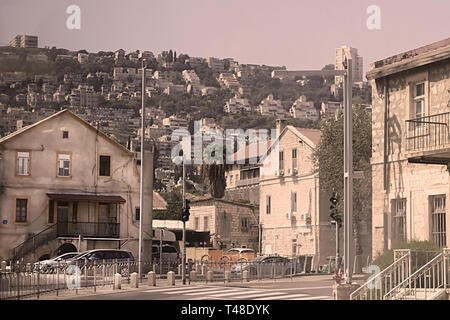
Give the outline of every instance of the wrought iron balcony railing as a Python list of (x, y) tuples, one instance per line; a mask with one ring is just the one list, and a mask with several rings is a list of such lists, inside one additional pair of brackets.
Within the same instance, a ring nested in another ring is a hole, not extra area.
[(449, 127), (450, 119), (450, 112), (445, 113), (441, 113), (408, 120), (406, 120), (406, 150), (410, 152), (419, 151), (427, 151), (438, 150), (450, 147)]
[(119, 223), (111, 223), (81, 222), (57, 222), (57, 236), (62, 237), (66, 236), (71, 237), (81, 235), (84, 237), (98, 237), (115, 238), (119, 237)]

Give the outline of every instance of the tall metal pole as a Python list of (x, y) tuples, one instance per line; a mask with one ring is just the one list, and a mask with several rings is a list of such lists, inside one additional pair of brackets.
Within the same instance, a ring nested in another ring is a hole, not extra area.
[(339, 255), (339, 223), (337, 222), (335, 222), (336, 232), (335, 236), (336, 238), (336, 256), (335, 269), (339, 271), (340, 266)]
[(352, 246), (353, 242), (352, 219), (352, 209), (353, 201), (352, 197), (353, 189), (352, 146), (352, 67), (352, 58), (347, 59), (347, 72), (344, 76), (344, 147), (344, 255), (345, 259), (344, 266), (346, 283), (349, 284), (352, 282)]
[(145, 59), (142, 59), (142, 90), (141, 97), (142, 101), (141, 112), (141, 142), (140, 153), (141, 151), (140, 160), (141, 164), (140, 171), (140, 205), (139, 228), (139, 240), (138, 269), (138, 275), (141, 280), (142, 276), (142, 245), (143, 213), (145, 212), (144, 203), (144, 147), (145, 125), (145, 63), (144, 65)]
[[(183, 244), (182, 259), (182, 282), (184, 286), (186, 283), (186, 223), (187, 222), (183, 221), (183, 225), (182, 240)], [(183, 210), (184, 212), (185, 206), (185, 167), (184, 158), (184, 154), (183, 152), (182, 167), (182, 192)]]

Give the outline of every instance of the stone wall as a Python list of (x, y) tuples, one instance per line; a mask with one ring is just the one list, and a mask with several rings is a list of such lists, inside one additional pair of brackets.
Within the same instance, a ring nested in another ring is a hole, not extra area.
[[(372, 159), (372, 183), (373, 187), (372, 200), (372, 247), (374, 256), (386, 249), (392, 247), (392, 211), (391, 204), (393, 199), (406, 198), (406, 231), (408, 240), (430, 240), (430, 220), (431, 204), (430, 200), (433, 195), (445, 195), (448, 200), (449, 195), (448, 180), (449, 176), (446, 165), (416, 164), (408, 162), (406, 151), (406, 120), (414, 118), (412, 95), (414, 85), (419, 82), (425, 81), (425, 109), (427, 115), (450, 112), (448, 105), (450, 98), (450, 59), (412, 69), (380, 79), (371, 80), (372, 89), (372, 146), (373, 150)], [(385, 89), (388, 93), (388, 120), (385, 126)], [(388, 137), (385, 145), (385, 128)], [(447, 223), (447, 233), (450, 231)]]

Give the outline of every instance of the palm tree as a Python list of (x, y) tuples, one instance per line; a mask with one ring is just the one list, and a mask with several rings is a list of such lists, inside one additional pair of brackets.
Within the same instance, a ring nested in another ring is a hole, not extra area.
[[(201, 167), (201, 175), (206, 186), (212, 197), (217, 198), (222, 198), (225, 192), (226, 184), (225, 172), (229, 167), (231, 165), (226, 164), (226, 147), (224, 143), (223, 148), (223, 154), (221, 163), (217, 163), (217, 161), (211, 164), (203, 163)], [(211, 151), (211, 157), (215, 158), (215, 151)]]

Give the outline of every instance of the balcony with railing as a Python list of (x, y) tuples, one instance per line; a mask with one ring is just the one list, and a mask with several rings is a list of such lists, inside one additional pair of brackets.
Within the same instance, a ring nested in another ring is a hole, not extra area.
[(257, 185), (259, 182), (259, 177), (253, 177), (255, 178), (250, 178), (238, 180), (236, 183), (236, 186), (239, 187), (243, 187)]
[(107, 222), (103, 223), (99, 222), (62, 222), (58, 221), (56, 231), (58, 237), (77, 237), (81, 234), (83, 237), (104, 238), (118, 238), (120, 230), (120, 223), (111, 223)]
[(445, 113), (441, 113), (408, 120), (406, 120), (406, 152), (409, 162), (414, 163), (446, 164), (450, 162), (450, 133), (449, 129), (450, 119), (450, 112)]

